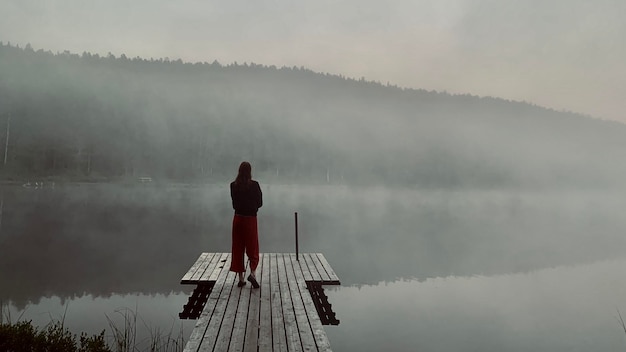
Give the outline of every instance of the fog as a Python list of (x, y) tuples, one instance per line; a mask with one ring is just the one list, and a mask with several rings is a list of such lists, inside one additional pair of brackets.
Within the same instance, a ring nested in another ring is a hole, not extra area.
[[(626, 242), (622, 235), (626, 227), (626, 221), (620, 215), (626, 208), (623, 193), (579, 192), (442, 191), (334, 186), (288, 186), (262, 183), (266, 201), (259, 217), (261, 252), (294, 252), (294, 211), (299, 213), (300, 250), (304, 252), (322, 252), (328, 258), (345, 285), (358, 285), (405, 279), (425, 280), (433, 277), (488, 275), (519, 273), (560, 266), (582, 265), (622, 257)], [(86, 185), (47, 189), (6, 188), (3, 193), (2, 250), (3, 299), (24, 304), (50, 294), (65, 298), (84, 292), (98, 297), (113, 293), (163, 293), (179, 289), (178, 280), (201, 251), (229, 251), (231, 209), (226, 185), (183, 187), (131, 187)]]
[(519, 188), (541, 189), (557, 187), (580, 188), (616, 187), (623, 183), (626, 170), (624, 163), (617, 163), (625, 146), (626, 125), (501, 99), (406, 89), (309, 71), (304, 68), (280, 68), (250, 64), (188, 64), (178, 61), (134, 59), (66, 53), (55, 55), (46, 51), (4, 45), (1, 50), (4, 94), (0, 107), (7, 160), (2, 168), (6, 179), (41, 178), (80, 181), (102, 180), (107, 181), (133, 180), (142, 175), (164, 182), (225, 182), (232, 177), (230, 169), (244, 159), (252, 162), (259, 177), (273, 183), (366, 185), (439, 188), (477, 188), (486, 189)]
[(563, 109), (624, 122), (622, 97), (625, 93), (623, 84), (625, 47), (622, 43), (626, 28), (621, 16), (625, 9), (623, 2), (611, 0), (589, 2), (580, 0), (527, 1), (461, 0), (430, 1), (422, 0), (400, 0), (389, 3), (350, 0), (339, 2), (321, 1), (305, 4), (276, 0), (256, 4), (185, 0), (175, 4), (161, 0), (111, 1), (86, 3), (75, 0), (52, 0), (45, 3), (33, 0), (10, 0), (0, 3), (0, 13), (6, 14), (0, 24), (1, 41), (59, 52), (66, 50), (78, 53), (85, 51), (105, 56), (110, 52), (117, 56), (181, 59), (188, 62), (217, 60), (225, 64), (236, 62), (254, 62), (266, 65), (307, 67), (317, 72), (325, 72), (410, 87), (527, 101), (559, 110)]
[[(177, 283), (201, 252), (228, 252), (233, 211), (227, 188), (242, 160), (250, 161), (265, 196), (259, 219), (261, 253), (294, 251), (294, 211), (299, 213), (300, 251), (324, 253), (343, 283), (328, 293), (343, 324), (328, 329), (332, 345), (348, 351), (355, 341), (367, 351), (383, 346), (400, 350), (414, 346), (416, 337), (424, 339), (422, 349), (527, 350), (616, 349), (622, 334), (607, 304), (622, 307), (619, 295), (626, 287), (618, 281), (625, 255), (626, 164), (621, 162), (626, 145), (626, 125), (574, 112), (553, 109), (558, 100), (511, 100), (495, 85), (478, 97), (482, 70), (465, 73), (476, 89), (455, 93), (402, 86), (295, 64), (176, 59), (107, 52), (86, 47), (71, 52), (35, 44), (0, 44), (0, 138), (3, 148), (0, 176), (0, 299), (14, 315), (34, 310), (55, 315), (64, 307), (77, 307), (68, 323), (97, 333), (106, 326), (104, 315), (140, 302), (157, 326), (168, 326), (192, 288)], [(451, 29), (458, 20), (470, 29), (460, 45), (502, 49), (521, 61), (535, 60), (534, 56), (517, 56), (519, 49), (480, 24), (485, 14), (457, 9), (455, 17), (436, 24)], [(533, 43), (545, 32), (538, 30), (522, 37), (523, 48), (542, 49)], [(369, 322), (374, 321), (393, 339), (376, 339)], [(599, 25), (606, 12), (600, 11), (583, 28)], [(567, 77), (573, 66), (568, 66), (547, 81)], [(572, 97), (584, 97), (580, 80)], [(591, 60), (596, 55), (587, 50), (580, 61)], [(486, 1), (487, 8), (513, 9)], [(522, 22), (513, 22), (508, 30), (516, 32)], [(506, 17), (490, 19), (499, 28)], [(483, 60), (469, 55), (468, 66)], [(501, 76), (513, 79), (516, 75), (504, 69)], [(570, 334), (580, 330), (590, 341)], [(561, 6), (543, 8), (553, 15)], [(613, 52), (599, 42), (600, 53)], [(578, 14), (585, 6), (578, 4), (571, 9)], [(621, 65), (612, 70), (618, 78)], [(576, 321), (573, 311), (585, 317)], [(449, 333), (445, 344), (436, 344)], [(562, 300), (570, 292), (581, 293)], [(23, 5), (9, 4), (13, 11)]]
[[(623, 331), (617, 322), (619, 310), (624, 311), (623, 295), (620, 274), (626, 267), (624, 260), (605, 261), (583, 266), (561, 267), (511, 275), (479, 276), (459, 276), (430, 279), (422, 282), (399, 280), (391, 283), (327, 290), (329, 298), (340, 314), (342, 321), (338, 327), (325, 327), (335, 350), (399, 351), (420, 350), (433, 351), (469, 350), (502, 351), (526, 351), (530, 349), (542, 351), (578, 351), (599, 350), (606, 351), (621, 350), (624, 345)], [(381, 331), (382, 323), (386, 327)]]
[[(595, 350), (614, 350), (620, 343), (622, 333), (614, 317), (617, 309), (625, 307), (620, 295), (626, 288), (618, 278), (623, 269), (626, 199), (621, 192), (556, 190), (532, 192), (527, 190), (457, 190), (335, 185), (282, 185), (260, 180), (265, 200), (258, 217), (261, 253), (295, 251), (294, 212), (298, 211), (300, 252), (323, 252), (340, 278), (343, 285), (326, 290), (341, 325), (325, 327), (336, 350), (350, 350), (354, 345), (373, 351), (382, 346), (399, 351), (416, 344), (430, 351), (468, 347), (485, 350), (522, 350), (532, 345), (539, 350), (583, 350), (593, 344)], [(44, 326), (52, 318), (60, 319), (67, 308), (66, 324), (79, 330), (97, 333), (108, 327), (105, 316), (117, 316), (116, 310), (136, 309), (148, 325), (166, 331), (184, 325), (186, 339), (194, 323), (176, 319), (192, 288), (177, 283), (201, 251), (227, 252), (230, 248), (230, 224), (232, 213), (227, 184), (177, 186), (84, 184), (37, 188), (2, 187), (2, 220), (0, 228), (0, 301), (9, 302), (13, 317), (22, 316)], [(585, 339), (571, 333), (572, 329), (584, 331)]]

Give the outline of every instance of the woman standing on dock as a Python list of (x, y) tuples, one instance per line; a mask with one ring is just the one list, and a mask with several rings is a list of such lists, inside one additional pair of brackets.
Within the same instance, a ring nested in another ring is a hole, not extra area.
[(256, 279), (256, 271), (259, 261), (259, 249), (258, 238), (257, 215), (258, 208), (262, 207), (262, 194), (258, 181), (252, 180), (251, 171), (251, 164), (245, 161), (240, 164), (237, 177), (230, 185), (230, 190), (233, 207), (235, 211), (232, 228), (232, 258), (230, 270), (239, 274), (239, 280), (238, 287), (245, 286), (244, 275), (245, 271), (244, 260), (244, 250), (249, 260), (251, 273), (247, 278), (255, 289), (260, 287)]

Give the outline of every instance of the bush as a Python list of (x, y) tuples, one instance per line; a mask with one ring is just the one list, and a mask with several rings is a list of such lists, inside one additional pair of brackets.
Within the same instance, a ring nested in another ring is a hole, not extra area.
[(59, 322), (50, 323), (45, 329), (40, 330), (32, 326), (31, 321), (21, 321), (13, 324), (9, 323), (4, 323), (0, 324), (0, 351), (13, 352), (74, 352), (112, 352), (108, 347), (104, 339), (104, 330), (98, 335), (94, 335), (90, 337), (82, 333), (77, 345), (76, 335), (73, 334)]

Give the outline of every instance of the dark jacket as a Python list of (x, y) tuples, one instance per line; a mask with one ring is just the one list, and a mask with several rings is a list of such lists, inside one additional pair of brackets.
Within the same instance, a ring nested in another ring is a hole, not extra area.
[(246, 216), (256, 216), (257, 214), (258, 208), (262, 207), (263, 202), (262, 199), (262, 194), (258, 181), (252, 180), (248, 185), (235, 185), (234, 181), (230, 185), (230, 190), (233, 209), (235, 210), (235, 214)]

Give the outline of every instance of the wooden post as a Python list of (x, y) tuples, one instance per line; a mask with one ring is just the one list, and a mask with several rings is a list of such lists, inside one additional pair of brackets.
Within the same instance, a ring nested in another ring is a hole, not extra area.
[(294, 213), (295, 219), (295, 238), (296, 256), (296, 260), (299, 261), (299, 253), (298, 234), (298, 213), (296, 212)]
[(1, 190), (0, 193), (0, 237), (2, 234), (2, 223), (3, 205), (3, 194)]
[(8, 149), (9, 142), (10, 126), (11, 115), (9, 112), (7, 123), (6, 133), (5, 144), (4, 161), (3, 165), (6, 165), (7, 161)]

